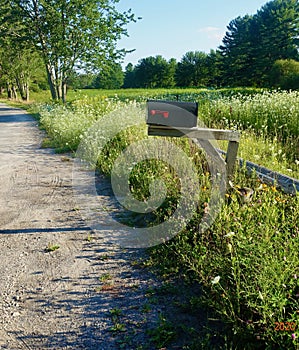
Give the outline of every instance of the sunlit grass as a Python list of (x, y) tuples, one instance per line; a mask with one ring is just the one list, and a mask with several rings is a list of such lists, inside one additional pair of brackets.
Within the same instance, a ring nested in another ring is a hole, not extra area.
[[(238, 153), (238, 157), (252, 162), (258, 165), (265, 167), (269, 169), (297, 179), (299, 179), (299, 160), (292, 161), (288, 159), (286, 149), (285, 151), (284, 145), (275, 138), (274, 139), (262, 137), (257, 136), (253, 131), (246, 130), (241, 132), (241, 136)], [(227, 150), (227, 142), (223, 141), (218, 141), (219, 146), (223, 150)]]
[(208, 126), (235, 129), (241, 130), (243, 135), (240, 146), (240, 154), (244, 158), (284, 173), (287, 175), (298, 178), (299, 149), (299, 92), (295, 91), (291, 92), (281, 91), (276, 92), (265, 92), (261, 94), (249, 96), (238, 95), (231, 97), (227, 97), (220, 99), (207, 101), (200, 110), (201, 116)]

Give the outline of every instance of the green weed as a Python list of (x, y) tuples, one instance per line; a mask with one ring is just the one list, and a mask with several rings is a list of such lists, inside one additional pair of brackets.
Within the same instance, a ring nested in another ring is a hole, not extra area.
[(60, 245), (56, 244), (52, 244), (50, 242), (45, 250), (47, 252), (52, 252), (58, 250), (60, 247)]

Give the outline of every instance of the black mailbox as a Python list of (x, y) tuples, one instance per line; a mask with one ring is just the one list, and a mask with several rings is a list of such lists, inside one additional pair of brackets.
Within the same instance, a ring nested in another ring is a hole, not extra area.
[(175, 101), (155, 100), (148, 100), (147, 103), (148, 113), (147, 120), (147, 124), (156, 125), (160, 125), (174, 127), (183, 127), (188, 128), (197, 127), (198, 103), (188, 102)]

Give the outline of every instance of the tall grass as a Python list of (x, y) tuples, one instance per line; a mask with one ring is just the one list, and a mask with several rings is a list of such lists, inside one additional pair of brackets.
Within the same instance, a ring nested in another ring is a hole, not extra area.
[(299, 138), (299, 92), (295, 91), (291, 92), (282, 91), (272, 92), (264, 91), (263, 93), (249, 96), (240, 94), (230, 97), (226, 97), (219, 99), (210, 100), (208, 105), (200, 111), (200, 115), (209, 124), (222, 122), (224, 126), (228, 126), (232, 125), (244, 129), (252, 129), (261, 136), (270, 136), (277, 137), (278, 140), (284, 141), (291, 137), (295, 139)]
[(240, 149), (241, 153), (244, 158), (283, 172), (291, 176), (299, 178), (299, 92), (295, 91), (291, 92), (282, 91), (270, 92), (265, 91), (264, 93), (248, 96), (240, 95), (207, 101), (200, 110), (200, 115), (208, 126), (215, 127), (231, 128), (246, 131), (240, 145)]
[[(190, 101), (198, 101), (201, 103), (207, 100), (212, 100), (232, 96), (239, 94), (246, 95), (251, 95), (264, 92), (262, 89), (252, 88), (225, 88), (221, 89), (191, 88), (174, 88), (168, 89), (164, 88), (150, 89), (118, 89), (114, 90), (96, 89), (73, 90), (69, 90), (67, 99), (70, 103), (75, 100), (98, 97), (106, 97), (120, 100), (122, 101), (135, 100), (139, 102), (144, 102), (149, 98), (173, 100)], [(36, 102), (44, 102), (45, 93), (35, 94), (33, 96)]]
[(39, 104), (34, 107), (34, 111), (38, 111), (40, 117), (39, 119), (41, 127), (47, 131), (48, 138), (43, 144), (56, 148), (58, 152), (71, 151), (75, 152), (86, 130), (98, 120), (101, 116), (105, 115), (114, 110), (121, 107), (123, 102), (102, 96), (95, 96), (97, 97), (89, 98), (85, 97), (80, 100), (76, 100), (70, 105), (55, 104), (53, 103)]
[[(180, 233), (176, 238), (163, 245), (152, 248), (152, 263), (161, 267), (164, 275), (178, 271), (183, 272), (200, 283), (202, 287), (202, 294), (196, 300), (192, 300), (192, 309), (206, 307), (210, 320), (199, 338), (197, 349), (283, 349), (287, 350), (299, 348), (298, 338), (299, 302), (299, 229), (298, 225), (299, 205), (299, 196), (286, 196), (279, 192), (275, 188), (260, 184), (254, 177), (250, 179), (240, 172), (233, 180), (242, 186), (249, 186), (255, 189), (254, 197), (249, 204), (240, 204), (237, 197), (231, 194), (218, 217), (211, 228), (200, 234), (197, 229), (200, 218), (195, 217), (185, 232)], [(277, 330), (277, 324), (284, 324), (286, 328)], [(205, 345), (201, 345), (202, 338), (206, 339)]]

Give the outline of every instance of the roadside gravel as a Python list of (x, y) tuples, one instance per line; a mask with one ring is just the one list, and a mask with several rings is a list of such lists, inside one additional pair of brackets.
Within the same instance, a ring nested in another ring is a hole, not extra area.
[(36, 120), (22, 110), (0, 103), (0, 250), (1, 254), (0, 277), (0, 349), (150, 349), (155, 349), (147, 330), (157, 327), (159, 316), (164, 311), (164, 305), (150, 302), (148, 291), (158, 287), (162, 284), (148, 271), (141, 267), (139, 262), (146, 254), (144, 250), (128, 250), (105, 243), (105, 239), (97, 235), (86, 226), (74, 201), (72, 189), (72, 158), (56, 154), (50, 149), (41, 149), (42, 132), (38, 129)]

